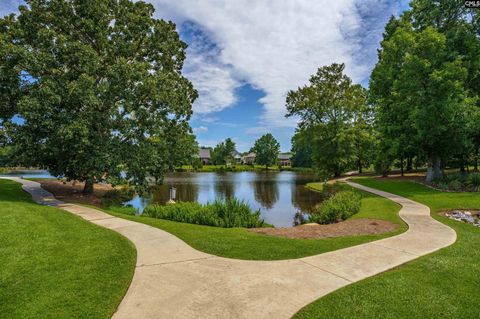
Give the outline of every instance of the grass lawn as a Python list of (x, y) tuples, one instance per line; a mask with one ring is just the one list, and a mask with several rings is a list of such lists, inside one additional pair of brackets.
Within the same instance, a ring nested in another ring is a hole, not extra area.
[(457, 242), (451, 246), (408, 263), (395, 269), (343, 288), (320, 299), (301, 310), (294, 318), (456, 318), (480, 318), (480, 303), (479, 299), (480, 287), (480, 229), (467, 224), (450, 220), (437, 214), (439, 211), (456, 208), (480, 208), (480, 193), (447, 193), (434, 190), (417, 183), (406, 181), (394, 181), (386, 179), (355, 179), (358, 183), (406, 197), (429, 206), (433, 217), (453, 228), (457, 233)]
[(164, 230), (180, 238), (193, 247), (201, 251), (219, 256), (242, 259), (257, 260), (275, 260), (297, 258), (318, 254), (383, 238), (405, 231), (407, 227), (398, 216), (399, 206), (388, 200), (366, 192), (362, 192), (363, 197), (360, 212), (352, 218), (375, 218), (388, 220), (401, 225), (397, 231), (379, 235), (371, 235), (317, 239), (293, 239), (269, 236), (249, 232), (246, 228), (222, 228), (175, 222), (166, 220), (137, 216), (131, 216), (120, 214), (114, 210), (107, 210), (110, 214), (150, 225)]
[(110, 318), (123, 297), (130, 283), (133, 274), (136, 258), (136, 251), (130, 241), (115, 232), (96, 226), (69, 213), (55, 208), (35, 204), (29, 195), (21, 190), (20, 184), (0, 178), (0, 318)]

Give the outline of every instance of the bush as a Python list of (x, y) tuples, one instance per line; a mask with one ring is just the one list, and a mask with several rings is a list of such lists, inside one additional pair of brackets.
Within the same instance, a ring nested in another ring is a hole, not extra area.
[(342, 186), (340, 183), (334, 182), (336, 183), (324, 183), (322, 188), (321, 193), (322, 200), (326, 200), (330, 198), (336, 194), (342, 191)]
[(463, 186), (462, 182), (459, 180), (453, 180), (448, 183), (448, 189), (454, 191), (458, 191), (462, 190)]
[(354, 192), (350, 191), (343, 191), (336, 194), (319, 205), (315, 211), (310, 215), (309, 220), (311, 222), (316, 222), (322, 224), (327, 224), (345, 220), (355, 214), (359, 212), (361, 196)]
[(103, 206), (108, 207), (115, 206), (119, 206), (123, 203), (132, 199), (134, 195), (134, 190), (128, 187), (124, 187), (122, 188), (118, 188), (112, 189), (106, 192), (101, 201)]
[(215, 202), (204, 205), (193, 202), (180, 202), (175, 204), (167, 205), (153, 204), (148, 206), (144, 209), (143, 216), (195, 224), (229, 228), (236, 227), (243, 227), (250, 228), (267, 226), (260, 217), (260, 210), (254, 211), (244, 202), (234, 198), (223, 200), (216, 200)]
[(480, 173), (473, 173), (468, 175), (467, 183), (474, 191), (478, 191), (480, 188)]

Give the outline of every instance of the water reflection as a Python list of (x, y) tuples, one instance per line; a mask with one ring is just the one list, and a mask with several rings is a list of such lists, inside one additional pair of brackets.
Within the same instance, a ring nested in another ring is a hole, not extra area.
[(266, 222), (277, 226), (292, 226), (299, 217), (295, 218), (295, 213), (309, 213), (320, 201), (320, 195), (316, 192), (306, 189), (303, 185), (314, 180), (314, 176), (309, 174), (290, 172), (244, 172), (236, 173), (229, 172), (225, 173), (177, 173), (167, 175), (163, 185), (157, 188), (152, 195), (141, 198), (137, 197), (129, 203), (141, 211), (150, 202), (166, 203), (169, 199), (169, 188), (173, 186), (177, 189), (177, 201), (195, 201), (203, 204), (213, 201), (217, 198), (227, 198), (236, 197), (249, 203), (254, 210), (260, 209)]
[(277, 201), (279, 196), (278, 183), (276, 180), (256, 180), (251, 184), (253, 184), (255, 200), (261, 204), (263, 208), (270, 209), (274, 206)]

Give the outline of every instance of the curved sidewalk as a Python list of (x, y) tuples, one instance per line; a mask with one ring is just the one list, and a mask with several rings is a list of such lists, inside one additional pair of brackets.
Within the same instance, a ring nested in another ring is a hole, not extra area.
[(143, 224), (111, 216), (98, 210), (60, 201), (51, 194), (41, 188), (39, 183), (17, 178), (9, 178), (22, 184), (24, 190), (30, 193), (36, 202), (64, 209), (93, 223), (116, 231), (131, 240), (137, 248), (137, 265), (131, 285), (113, 318), (289, 318), (304, 306), (333, 291), (347, 285), (382, 272), (452, 244), (456, 239), (456, 234), (452, 229), (430, 217), (429, 207), (405, 198), (350, 182), (349, 185), (387, 198), (401, 205), (400, 216), (409, 225), (409, 229), (400, 235), (364, 244), (305, 258), (277, 261), (251, 261), (223, 258), (197, 251), (176, 237), (162, 230)]

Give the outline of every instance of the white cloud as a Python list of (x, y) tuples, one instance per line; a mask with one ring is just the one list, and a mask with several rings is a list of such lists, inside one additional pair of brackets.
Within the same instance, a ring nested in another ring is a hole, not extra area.
[(199, 134), (208, 132), (208, 127), (204, 126), (198, 126), (200, 127), (193, 128), (194, 133)]
[[(367, 59), (362, 51), (364, 42), (361, 37), (366, 36), (372, 38), (371, 32), (381, 33), (381, 30), (369, 30), (363, 19), (364, 14), (373, 11), (379, 15), (378, 19), (386, 20), (404, 0), (315, 0), (262, 0), (250, 1), (204, 0), (200, 1), (190, 0), (154, 0), (160, 17), (164, 13), (171, 14), (177, 22), (192, 21), (201, 26), (218, 47), (218, 63), (205, 68), (221, 67), (225, 73), (217, 69), (206, 72), (201, 76), (192, 78), (192, 82), (203, 84), (201, 91), (208, 92), (197, 107), (202, 113), (217, 109), (214, 105), (226, 105), (234, 101), (235, 82), (233, 75), (264, 91), (266, 95), (260, 101), (264, 106), (264, 112), (261, 118), (261, 125), (281, 127), (295, 126), (296, 119), (285, 119), (285, 97), (287, 92), (307, 83), (310, 75), (314, 73), (318, 67), (336, 62), (346, 62), (346, 72), (357, 82), (364, 81), (369, 75), (372, 64), (377, 55), (373, 47)], [(222, 96), (217, 96), (217, 90), (223, 90)], [(208, 96), (215, 92), (213, 99)], [(373, 35), (373, 40), (379, 39)]]
[(249, 135), (260, 135), (265, 134), (269, 132), (268, 128), (264, 126), (259, 126), (257, 127), (251, 127), (247, 129), (246, 129), (245, 133)]
[(202, 122), (209, 123), (216, 123), (220, 120), (219, 119), (218, 117), (205, 116), (200, 119)]
[[(259, 101), (265, 106), (258, 126), (279, 127), (292, 127), (296, 125), (296, 118), (285, 119), (285, 98), (288, 91), (308, 83), (309, 76), (315, 72), (318, 67), (336, 62), (345, 62), (347, 67), (346, 72), (357, 82), (366, 80), (376, 59), (376, 49), (385, 22), (391, 14), (397, 14), (408, 0), (267, 0), (175, 0), (148, 0), (155, 5), (157, 17), (172, 19), (178, 26), (197, 27), (202, 32), (194, 32), (188, 51), (184, 70), (186, 75), (193, 83), (201, 95), (194, 105), (194, 113), (205, 115), (222, 110), (233, 105), (237, 102), (236, 90), (246, 82), (263, 91), (266, 95)], [(3, 0), (0, 6), (0, 14), (15, 10), (21, 0)]]

